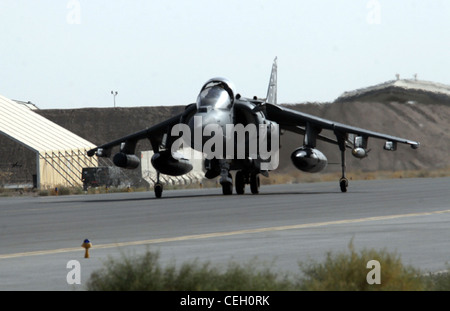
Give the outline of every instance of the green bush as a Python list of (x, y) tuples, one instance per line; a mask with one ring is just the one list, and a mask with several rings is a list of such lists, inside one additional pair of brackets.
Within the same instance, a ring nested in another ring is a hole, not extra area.
[(87, 284), (87, 289), (105, 291), (116, 290), (121, 291), (132, 290), (193, 291), (228, 290), (288, 290), (293, 288), (286, 276), (282, 279), (268, 269), (257, 270), (254, 261), (242, 266), (230, 262), (225, 272), (207, 263), (200, 263), (196, 261), (182, 264), (178, 269), (174, 263), (164, 268), (159, 264), (159, 253), (147, 252), (142, 256), (131, 258), (122, 255), (122, 260), (115, 260), (110, 258), (103, 269), (93, 272)]
[[(349, 245), (349, 251), (334, 254), (330, 252), (326, 254), (326, 260), (322, 263), (311, 262), (306, 264), (299, 263), (304, 275), (300, 281), (302, 290), (343, 291), (399, 290), (405, 291), (424, 290), (425, 286), (424, 282), (419, 278), (420, 272), (412, 267), (403, 265), (399, 256), (395, 253), (390, 253), (385, 250), (378, 251), (371, 249), (369, 250), (365, 249), (357, 253), (354, 248), (352, 241)], [(380, 284), (369, 284), (367, 281), (367, 275), (371, 271), (371, 267), (367, 269), (367, 263), (372, 260), (377, 260), (380, 265)]]
[[(394, 253), (389, 253), (385, 250), (377, 251), (372, 249), (356, 252), (351, 241), (348, 251), (334, 254), (330, 252), (326, 255), (325, 261), (321, 263), (313, 261), (305, 263), (299, 263), (300, 272), (293, 275), (275, 273), (267, 264), (262, 265), (255, 260), (243, 265), (231, 262), (224, 268), (213, 267), (210, 263), (201, 263), (197, 260), (188, 263), (184, 263), (178, 267), (174, 264), (170, 264), (164, 267), (159, 264), (159, 254), (148, 251), (142, 256), (128, 257), (123, 254), (121, 259), (116, 260), (111, 258), (106, 262), (103, 268), (93, 272), (86, 286), (88, 290), (115, 291), (140, 291), (144, 290), (153, 291), (224, 291), (289, 291), (293, 290), (316, 291), (367, 291), (378, 290), (405, 291), (428, 290), (450, 290), (450, 274), (446, 273), (435, 275), (422, 275), (419, 270), (403, 265), (399, 256)], [(367, 263), (371, 260), (376, 260), (380, 263), (381, 279), (381, 284), (368, 285), (367, 276), (371, 269), (367, 268)]]
[(423, 276), (422, 275), (422, 279), (426, 286), (428, 290), (439, 291), (450, 291), (450, 274), (447, 269), (447, 272), (445, 272), (433, 274), (430, 273)]

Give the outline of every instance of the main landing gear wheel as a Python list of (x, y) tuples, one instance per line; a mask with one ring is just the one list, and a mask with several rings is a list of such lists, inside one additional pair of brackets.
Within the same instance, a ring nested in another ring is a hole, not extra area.
[(156, 198), (161, 198), (163, 190), (163, 185), (160, 183), (156, 183), (154, 187), (154, 190)]
[(340, 182), (340, 186), (341, 192), (347, 192), (348, 183), (348, 179), (346, 178), (341, 178), (339, 184)]
[(240, 195), (245, 193), (245, 180), (244, 173), (241, 171), (237, 171), (236, 174), (235, 179), (235, 183), (236, 193)]
[(257, 194), (259, 193), (260, 181), (259, 175), (257, 174), (252, 173), (250, 177), (250, 187), (252, 194)]

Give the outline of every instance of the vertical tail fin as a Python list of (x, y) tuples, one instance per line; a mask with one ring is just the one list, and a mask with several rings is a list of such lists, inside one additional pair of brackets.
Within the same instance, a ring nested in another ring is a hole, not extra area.
[(266, 102), (272, 104), (277, 104), (277, 57), (275, 57), (272, 68), (269, 85), (266, 98)]

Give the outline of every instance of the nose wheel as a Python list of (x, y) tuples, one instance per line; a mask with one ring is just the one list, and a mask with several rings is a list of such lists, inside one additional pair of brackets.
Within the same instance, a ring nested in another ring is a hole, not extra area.
[(229, 171), (230, 167), (229, 163), (224, 159), (220, 159), (219, 161), (220, 169), (220, 183), (222, 187), (222, 191), (224, 195), (231, 195), (233, 191), (233, 181), (232, 176)]
[(230, 173), (228, 173), (228, 175), (226, 179), (222, 180), (221, 181), (223, 195), (231, 195), (233, 191), (233, 186), (232, 177)]

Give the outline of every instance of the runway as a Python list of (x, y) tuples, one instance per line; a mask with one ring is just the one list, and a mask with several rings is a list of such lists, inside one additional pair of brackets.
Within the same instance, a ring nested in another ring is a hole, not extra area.
[[(253, 259), (272, 266), (274, 270), (299, 272), (298, 263), (310, 260), (321, 261), (329, 251), (345, 251), (352, 240), (356, 249), (372, 248), (398, 252), (404, 264), (409, 264), (427, 273), (448, 269), (447, 263), (450, 259), (450, 178), (360, 181), (350, 181), (349, 193), (340, 193), (338, 182), (263, 186), (258, 196), (253, 194), (222, 196), (220, 188), (164, 191), (162, 199), (155, 199), (153, 192), (124, 193), (49, 197), (26, 197), (0, 198), (0, 290), (82, 290), (92, 271), (101, 268), (109, 256), (116, 257), (143, 253), (147, 250), (159, 251), (162, 263), (174, 262), (179, 263), (196, 259), (224, 267), (230, 260), (245, 263)], [(81, 285), (68, 285), (67, 276), (72, 269), (66, 265), (73, 259), (80, 263)], [(90, 258), (84, 258), (84, 249), (80, 247), (86, 237), (91, 241)]]

